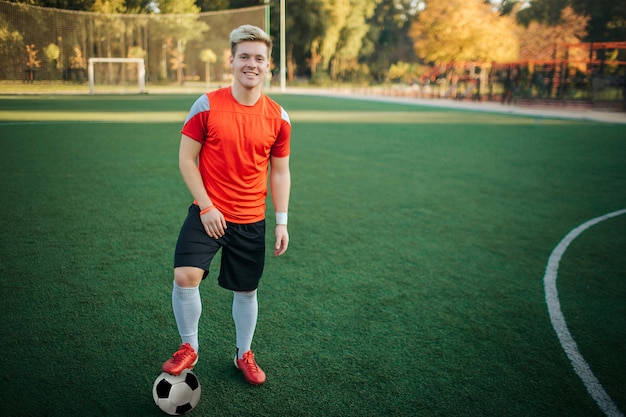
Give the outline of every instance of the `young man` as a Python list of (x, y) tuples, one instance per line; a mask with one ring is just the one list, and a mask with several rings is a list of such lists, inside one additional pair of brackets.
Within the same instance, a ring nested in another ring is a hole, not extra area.
[(194, 103), (183, 126), (179, 154), (179, 164), (182, 177), (195, 200), (181, 229), (176, 247), (172, 305), (182, 344), (180, 348), (162, 367), (163, 371), (176, 375), (196, 364), (198, 357), (198, 325), (202, 308), (198, 285), (208, 274), (211, 261), (218, 250), (222, 250), (221, 270), (218, 279), (219, 285), (234, 292), (232, 311), (236, 333), (236, 355), (233, 362), (250, 384), (259, 385), (265, 382), (266, 376), (256, 362), (250, 347), (258, 316), (257, 289), (264, 267), (265, 245), (265, 216), (268, 174), (276, 216), (274, 256), (281, 256), (288, 248), (287, 214), (290, 192), (290, 174), (289, 163), (291, 126), (287, 113), (276, 103), (262, 93), (262, 87), (270, 67), (271, 37), (255, 26), (243, 25), (230, 33), (231, 51), (230, 64), (234, 77), (232, 85), (203, 95)]

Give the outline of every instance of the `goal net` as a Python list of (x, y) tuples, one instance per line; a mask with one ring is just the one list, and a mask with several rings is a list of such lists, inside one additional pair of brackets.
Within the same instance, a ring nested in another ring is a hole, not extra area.
[[(89, 58), (88, 63), (88, 73), (90, 92), (92, 95), (95, 93), (96, 79), (98, 79), (98, 85), (112, 85), (121, 86), (125, 89), (119, 90), (118, 88), (117, 92), (127, 92), (126, 87), (131, 86), (135, 86), (140, 94), (145, 93), (145, 64), (143, 58)], [(95, 71), (94, 64), (103, 64), (101, 71)], [(98, 73), (98, 78), (95, 77)]]
[[(267, 29), (269, 5), (222, 11), (180, 15), (153, 13), (147, 14), (107, 14), (47, 8), (0, 0), (0, 82), (29, 83), (56, 83), (88, 85), (96, 90), (105, 85), (127, 87), (128, 91), (140, 88), (139, 61), (116, 61), (121, 58), (143, 60), (146, 85), (179, 85), (191, 83), (225, 82), (230, 73), (228, 59), (230, 55), (229, 33), (236, 27), (246, 23)], [(90, 61), (93, 66), (93, 82), (89, 81)]]

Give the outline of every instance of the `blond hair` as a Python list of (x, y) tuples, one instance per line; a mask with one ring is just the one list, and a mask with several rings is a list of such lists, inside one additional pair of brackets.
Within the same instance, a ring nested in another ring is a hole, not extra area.
[(265, 43), (268, 49), (268, 57), (271, 57), (272, 47), (272, 41), (270, 36), (264, 31), (258, 27), (251, 25), (242, 25), (232, 31), (230, 34), (231, 54), (235, 55), (236, 46), (240, 43), (246, 41), (259, 41)]

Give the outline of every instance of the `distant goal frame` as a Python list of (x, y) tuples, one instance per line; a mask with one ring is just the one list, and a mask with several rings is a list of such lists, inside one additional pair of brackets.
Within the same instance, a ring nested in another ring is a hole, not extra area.
[(95, 86), (94, 63), (138, 63), (137, 72), (139, 91), (140, 95), (145, 93), (145, 78), (146, 74), (145, 67), (145, 63), (143, 58), (88, 58), (88, 73), (90, 92), (92, 96), (95, 92)]

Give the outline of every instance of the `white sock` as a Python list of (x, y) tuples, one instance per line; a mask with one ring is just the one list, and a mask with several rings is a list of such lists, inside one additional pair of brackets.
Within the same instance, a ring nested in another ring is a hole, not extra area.
[(236, 344), (238, 351), (238, 357), (242, 358), (243, 354), (250, 350), (253, 337), (257, 321), (258, 313), (258, 308), (257, 293), (256, 290), (252, 292), (233, 292), (234, 295), (232, 309), (232, 313), (235, 324), (236, 334)]
[(199, 349), (198, 334), (198, 325), (202, 309), (202, 305), (200, 296), (199, 287), (180, 287), (174, 282), (172, 294), (172, 305), (174, 314), (178, 328), (183, 344), (188, 343), (192, 346), (197, 353)]

